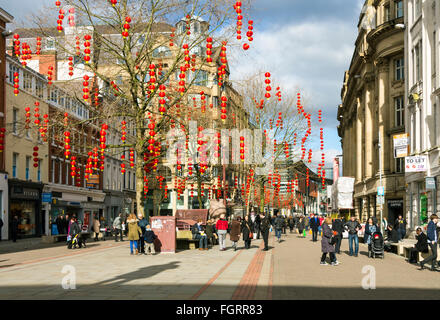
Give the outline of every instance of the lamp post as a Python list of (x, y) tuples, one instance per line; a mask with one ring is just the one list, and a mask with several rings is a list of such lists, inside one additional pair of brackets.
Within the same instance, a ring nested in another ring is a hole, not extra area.
[[(381, 141), (381, 134), (379, 130), (378, 137), (378, 141), (379, 161), (379, 185), (383, 191), (382, 172), (382, 157), (381, 152), (382, 148)], [(378, 196), (378, 200), (381, 197), (382, 197), (380, 203), (380, 224), (381, 231), (382, 235), (384, 231), (383, 228), (383, 212), (384, 194), (383, 196)]]

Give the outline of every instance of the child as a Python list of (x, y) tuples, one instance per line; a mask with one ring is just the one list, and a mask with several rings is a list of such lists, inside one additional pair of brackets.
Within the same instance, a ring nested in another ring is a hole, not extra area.
[[(154, 232), (149, 225), (146, 226), (145, 236), (145, 240), (146, 244), (145, 253), (146, 255), (151, 254), (155, 254), (154, 241), (157, 237), (154, 233)], [(151, 253), (149, 253), (149, 248), (151, 251)]]

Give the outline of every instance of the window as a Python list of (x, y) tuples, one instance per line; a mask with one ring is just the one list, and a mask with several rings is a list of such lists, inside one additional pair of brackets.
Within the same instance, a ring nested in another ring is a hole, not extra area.
[(438, 131), (437, 126), (438, 116), (437, 103), (434, 103), (433, 106), (433, 124), (432, 126), (433, 130), (432, 135), (433, 133), (433, 143), (431, 147), (433, 147), (437, 146), (438, 141), (437, 136)]
[(154, 58), (163, 57), (169, 57), (171, 56), (171, 52), (168, 48), (164, 46), (160, 46), (153, 51), (152, 55)]
[(58, 103), (58, 90), (56, 89), (52, 89), (50, 93), (50, 101), (55, 102), (53, 103)]
[(404, 58), (400, 58), (395, 60), (395, 80), (403, 80), (404, 78)]
[(384, 22), (386, 22), (390, 20), (391, 18), (390, 11), (390, 7), (391, 6), (387, 5), (385, 6), (384, 7)]
[(404, 113), (403, 96), (393, 99), (395, 100), (395, 126), (397, 127), (404, 126)]
[(42, 98), (43, 98), (44, 94), (44, 83), (41, 81), (36, 79), (35, 83), (35, 87), (36, 91), (35, 93), (37, 97)]
[(28, 92), (32, 92), (32, 76), (31, 74), (27, 72), (23, 72), (23, 89), (27, 90)]
[(12, 166), (12, 174), (13, 178), (17, 178), (17, 167), (19, 154), (17, 153), (13, 153)]
[(219, 104), (218, 105), (219, 99), (219, 98), (215, 96), (211, 98), (213, 99), (212, 100), (213, 108), (218, 108)]
[(421, 2), (423, 1), (419, 0), (415, 0), (415, 9), (414, 20), (418, 19), (418, 18), (421, 13)]
[(47, 40), (46, 38), (46, 44), (45, 49), (48, 50), (55, 50), (55, 40), (53, 39), (48, 38)]
[(398, 173), (403, 173), (404, 171), (404, 162), (405, 158), (396, 158), (395, 161), (395, 172)]
[[(433, 34), (432, 49), (432, 75), (436, 75), (437, 65), (437, 44), (436, 31), (434, 31)], [(434, 83), (434, 90), (436, 89), (436, 85)]]
[(199, 70), (194, 74), (195, 78), (194, 83), (196, 85), (203, 86), (207, 86), (208, 84), (208, 72), (203, 70)]
[(30, 179), (30, 166), (31, 158), (30, 156), (26, 156), (26, 164), (25, 179), (28, 180)]
[(131, 172), (128, 172), (128, 189), (132, 188), (131, 187)]
[(13, 109), (13, 117), (12, 130), (14, 134), (17, 134), (17, 127), (18, 113), (18, 109), (14, 108)]
[(421, 48), (419, 44), (418, 43), (415, 47), (414, 52), (414, 65), (415, 69), (414, 72), (414, 76), (415, 82), (417, 82), (421, 81), (422, 76), (421, 69)]
[(9, 78), (8, 78), (10, 83), (13, 84), (14, 82), (14, 74), (15, 72), (19, 73), (19, 71), (20, 71), (18, 67), (12, 64), (9, 64)]
[(51, 170), (51, 182), (54, 183), (55, 183), (55, 161), (56, 160), (52, 159)]
[(63, 107), (64, 109), (65, 105), (65, 99), (63, 95), (63, 92), (60, 92), (58, 99), (58, 102), (59, 106)]
[(402, 17), (404, 16), (403, 5), (403, 0), (397, 0), (399, 1), (395, 1), (395, 17), (398, 18)]

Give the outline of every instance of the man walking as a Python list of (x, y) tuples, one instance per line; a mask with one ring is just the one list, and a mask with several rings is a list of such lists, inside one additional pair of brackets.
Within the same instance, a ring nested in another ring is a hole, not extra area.
[(345, 227), (348, 231), (349, 235), (348, 241), (349, 239), (349, 255), (353, 257), (353, 241), (355, 244), (354, 256), (357, 257), (358, 255), (359, 249), (359, 245), (358, 232), (361, 228), (361, 226), (357, 220), (355, 216), (351, 216), (351, 220), (346, 223), (345, 222), (344, 229)]
[(275, 219), (274, 223), (275, 233), (279, 243), (281, 240), (281, 235), (283, 230), (284, 224), (284, 218), (276, 213), (275, 214)]
[(138, 245), (139, 250), (140, 254), (146, 254), (145, 251), (145, 236), (146, 228), (148, 224), (148, 222), (145, 218), (140, 212), (138, 215), (139, 222), (138, 220), (138, 224), (141, 229), (142, 233), (142, 234), (140, 237)]
[(120, 236), (120, 241), (123, 241), (122, 221), (122, 214), (119, 214), (118, 217), (116, 217), (113, 223), (113, 227), (115, 231), (115, 242), (118, 242), (118, 233)]
[(403, 219), (402, 215), (399, 215), (395, 222), (394, 228), (398, 233), (399, 237), (399, 241), (405, 238), (406, 234), (406, 227), (407, 223), (405, 219)]
[(438, 221), (438, 215), (434, 214), (430, 216), (430, 221), (427, 228), (427, 232), (428, 244), (431, 249), (432, 255), (428, 257), (421, 262), (420, 263), (420, 270), (423, 270), (426, 263), (431, 262), (431, 271), (436, 271), (437, 247), (438, 239), (438, 235), (436, 229), (436, 228)]
[(342, 221), (339, 216), (338, 218), (335, 219), (332, 224), (332, 230), (338, 233), (334, 237), (335, 241), (335, 252), (336, 254), (340, 254), (340, 248), (343, 236), (344, 227)]
[(310, 226), (312, 230), (312, 241), (315, 242), (317, 241), (318, 230), (320, 226), (320, 221), (318, 217), (312, 214), (312, 216), (310, 220)]
[(264, 244), (264, 251), (268, 251), (269, 250), (268, 246), (268, 242), (269, 232), (271, 225), (270, 221), (267, 215), (266, 216), (262, 213), (260, 213), (260, 230), (263, 238)]

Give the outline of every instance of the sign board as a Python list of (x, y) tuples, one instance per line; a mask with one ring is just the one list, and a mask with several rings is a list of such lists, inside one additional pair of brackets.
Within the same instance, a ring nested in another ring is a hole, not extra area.
[(91, 174), (93, 175), (90, 175), (86, 183), (86, 187), (89, 188), (94, 189), (98, 189), (99, 185), (99, 175), (95, 174)]
[(409, 150), (409, 134), (405, 133), (407, 134), (403, 134), (395, 135), (393, 136), (394, 148), (394, 157), (397, 158), (403, 158), (408, 156)]
[(434, 177), (426, 177), (426, 190), (436, 190), (436, 178)]
[(428, 163), (427, 156), (414, 156), (410, 157), (405, 157), (405, 172), (426, 172), (427, 170), (427, 165)]
[(382, 205), (386, 202), (384, 200), (384, 196), (379, 196), (378, 194), (377, 199), (376, 201), (378, 205)]
[(377, 195), (380, 196), (384, 196), (384, 188), (385, 187), (381, 186), (377, 188)]
[(51, 203), (52, 201), (52, 193), (42, 193), (42, 202), (45, 203)]

